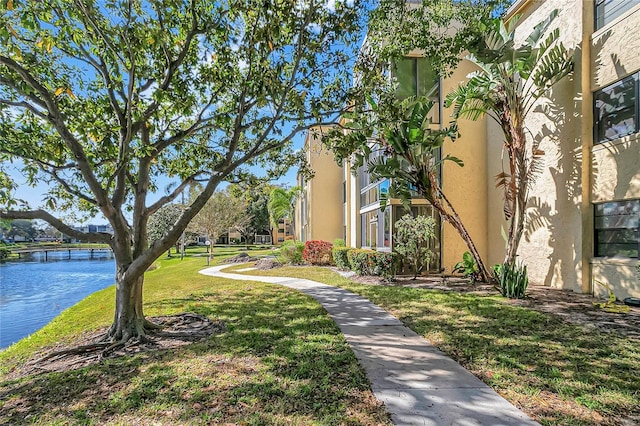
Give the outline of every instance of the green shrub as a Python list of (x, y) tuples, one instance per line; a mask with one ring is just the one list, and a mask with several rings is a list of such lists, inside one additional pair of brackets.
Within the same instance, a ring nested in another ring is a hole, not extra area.
[(433, 218), (420, 215), (414, 218), (409, 213), (399, 219), (395, 224), (396, 230), (394, 242), (394, 250), (414, 269), (414, 279), (420, 274), (423, 268), (429, 264), (432, 253), (429, 248), (430, 242), (434, 237), (434, 232), (435, 222)]
[(335, 242), (332, 250), (332, 254), (333, 260), (335, 264), (339, 269), (344, 270), (350, 270), (350, 263), (348, 257), (348, 252), (354, 249), (346, 247), (335, 246)]
[(399, 260), (399, 256), (395, 253), (389, 252), (375, 252), (375, 264), (373, 268), (373, 275), (380, 276), (386, 281), (390, 281), (395, 275), (397, 265)]
[(286, 240), (281, 244), (279, 252), (279, 259), (281, 263), (297, 265), (303, 264), (303, 257), (304, 243), (290, 240)]
[(0, 259), (5, 259), (9, 257), (10, 253), (10, 249), (9, 249), (5, 247), (0, 247)]
[(338, 238), (336, 239), (335, 239), (333, 243), (333, 247), (346, 247), (346, 244), (344, 239)]
[(498, 282), (500, 282), (500, 278), (502, 269), (502, 264), (496, 264), (492, 267), (494, 279)]
[(474, 259), (470, 252), (466, 251), (463, 255), (463, 260), (457, 263), (454, 267), (453, 272), (457, 272), (462, 273), (464, 277), (469, 278), (472, 284), (478, 280), (478, 275), (479, 273), (478, 268)]
[(398, 257), (395, 253), (373, 251), (373, 250), (351, 249), (347, 251), (347, 255), (351, 269), (358, 275), (371, 275), (380, 276), (388, 280), (394, 276)]
[(376, 262), (374, 257), (376, 252), (369, 250), (357, 249), (349, 250), (347, 254), (351, 270), (352, 270), (358, 275), (372, 275), (374, 266)]
[(498, 278), (500, 285), (501, 293), (504, 297), (515, 298), (524, 298), (528, 282), (527, 267), (521, 263), (520, 265), (506, 263), (501, 266)]
[(327, 265), (332, 263), (332, 244), (328, 242), (319, 240), (312, 240), (306, 242), (304, 245), (304, 249), (302, 254), (305, 261), (312, 265)]

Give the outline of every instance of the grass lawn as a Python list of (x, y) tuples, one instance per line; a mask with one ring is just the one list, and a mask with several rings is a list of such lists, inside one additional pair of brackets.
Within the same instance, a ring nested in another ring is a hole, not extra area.
[(251, 271), (245, 273), (259, 275), (280, 275), (309, 279), (341, 287), (363, 296), (386, 309), (475, 374), (505, 397), (544, 425), (640, 424), (640, 341), (564, 323), (554, 316), (529, 309), (510, 305), (501, 298), (401, 287), (357, 284), (325, 268), (313, 267), (284, 267), (268, 271)]
[[(225, 424), (352, 424), (357, 425), (390, 424), (386, 412), (375, 399), (363, 372), (337, 327), (324, 310), (311, 298), (284, 287), (252, 282), (241, 282), (203, 276), (197, 273), (206, 263), (203, 257), (188, 257), (181, 261), (175, 258), (159, 260), (157, 268), (147, 274), (145, 284), (145, 312), (147, 316), (166, 315), (188, 311), (222, 320), (226, 325), (226, 331), (207, 340), (177, 349), (106, 360), (97, 365), (63, 373), (47, 373), (8, 381), (6, 374), (44, 346), (73, 341), (78, 334), (94, 331), (109, 324), (113, 316), (114, 287), (96, 293), (64, 312), (45, 328), (0, 353), (0, 424)], [(238, 252), (216, 248), (216, 260)]]

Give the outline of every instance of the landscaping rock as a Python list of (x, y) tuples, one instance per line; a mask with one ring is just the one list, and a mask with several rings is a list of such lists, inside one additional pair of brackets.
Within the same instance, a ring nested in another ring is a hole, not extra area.
[(283, 265), (274, 258), (264, 258), (259, 260), (255, 263), (256, 270), (257, 269), (262, 270), (267, 270), (277, 268), (282, 266)]
[(257, 258), (249, 256), (246, 252), (242, 252), (237, 255), (233, 257), (229, 258), (224, 261), (224, 263), (243, 263), (252, 262), (258, 260)]

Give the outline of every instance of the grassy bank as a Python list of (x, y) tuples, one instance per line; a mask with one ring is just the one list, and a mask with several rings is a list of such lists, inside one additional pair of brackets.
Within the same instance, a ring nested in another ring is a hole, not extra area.
[(315, 280), (347, 289), (363, 296), (386, 309), (475, 374), (509, 400), (545, 425), (640, 424), (640, 341), (564, 323), (554, 316), (508, 304), (501, 298), (402, 287), (363, 285), (354, 283), (325, 268), (309, 267), (286, 267), (268, 271), (251, 271), (246, 274), (281, 275)]
[[(148, 316), (172, 314), (187, 311), (205, 315), (225, 322), (226, 331), (207, 340), (178, 349), (107, 360), (97, 365), (63, 373), (48, 373), (0, 383), (0, 424), (28, 423), (35, 424), (212, 424), (229, 423), (258, 424), (388, 424), (387, 415), (370, 392), (367, 380), (335, 324), (313, 299), (288, 289), (266, 284), (216, 279), (197, 274), (206, 265), (203, 257), (188, 257), (181, 261), (177, 258), (159, 260), (159, 268), (148, 273), (145, 282), (145, 309)], [(91, 296), (64, 312), (44, 329), (0, 353), (0, 364), (5, 374), (43, 346), (73, 341), (76, 336), (108, 325), (113, 314), (114, 288), (108, 288)], [(227, 249), (225, 256), (236, 253)]]

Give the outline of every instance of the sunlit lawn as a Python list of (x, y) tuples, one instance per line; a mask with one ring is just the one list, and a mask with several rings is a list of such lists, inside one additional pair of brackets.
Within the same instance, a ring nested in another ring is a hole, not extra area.
[(580, 424), (622, 424), (622, 416), (630, 417), (629, 424), (640, 424), (640, 341), (564, 323), (554, 316), (508, 304), (501, 298), (403, 287), (364, 285), (354, 283), (325, 268), (311, 267), (286, 267), (267, 271), (251, 271), (246, 274), (282, 275), (310, 279), (338, 286), (362, 295), (391, 312), (408, 326), (439, 347), (507, 398), (543, 424), (575, 425)]
[[(190, 256), (181, 261), (178, 257), (160, 260), (158, 269), (148, 272), (145, 283), (145, 309), (148, 316), (172, 314), (187, 311), (201, 314), (224, 321), (227, 330), (205, 341), (178, 349), (107, 360), (98, 365), (64, 373), (48, 373), (0, 383), (0, 424), (221, 424), (388, 424), (388, 417), (371, 392), (365, 376), (339, 330), (323, 309), (311, 298), (284, 287), (251, 282), (241, 282), (202, 276), (196, 272), (207, 264), (205, 258)], [(112, 286), (93, 295), (67, 310), (41, 331), (0, 353), (0, 363), (5, 374), (41, 347), (61, 341), (72, 341), (75, 335), (108, 325), (113, 315), (114, 290)], [(216, 248), (216, 257), (234, 254), (238, 251)]]

